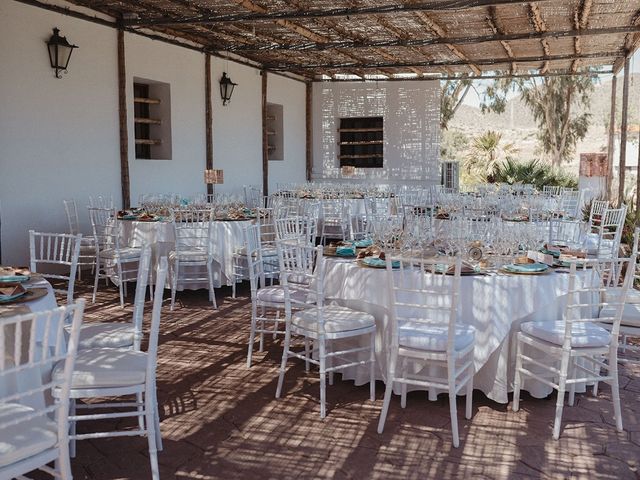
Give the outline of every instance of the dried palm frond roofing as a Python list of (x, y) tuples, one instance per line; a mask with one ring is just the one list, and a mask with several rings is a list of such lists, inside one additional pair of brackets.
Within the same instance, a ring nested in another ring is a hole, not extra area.
[(479, 75), (483, 72), (501, 72), (511, 75), (522, 73), (574, 72), (591, 67), (608, 67), (618, 71), (625, 56), (633, 52), (640, 42), (640, 0), (532, 0), (527, 2), (508, 0), (354, 0), (348, 1), (304, 0), (71, 0), (75, 4), (88, 7), (116, 18), (127, 28), (160, 33), (197, 43), (212, 53), (232, 53), (258, 63), (268, 70), (288, 72), (315, 79), (347, 75), (360, 76), (381, 75), (386, 77), (464, 74)]

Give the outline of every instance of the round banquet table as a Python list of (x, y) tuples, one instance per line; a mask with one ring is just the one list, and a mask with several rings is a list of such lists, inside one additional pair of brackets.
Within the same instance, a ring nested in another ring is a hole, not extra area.
[[(44, 278), (36, 276), (24, 284), (28, 288), (45, 288), (48, 293), (44, 296), (30, 301), (19, 303), (0, 303), (0, 318), (54, 309), (58, 306), (53, 288), (49, 282)], [(18, 390), (25, 391), (31, 388), (36, 388), (44, 381), (49, 381), (48, 372), (26, 369), (20, 377), (6, 376), (0, 380), (0, 397)], [(41, 408), (46, 399), (40, 395), (34, 395), (23, 399), (24, 404), (35, 408)], [(51, 347), (55, 346), (55, 340), (58, 327), (57, 322), (51, 322), (48, 338), (51, 339)], [(42, 342), (45, 337), (44, 325), (38, 321), (39, 329), (36, 334), (36, 342)], [(11, 344), (13, 340), (10, 334), (6, 341)]]
[[(218, 288), (224, 285), (231, 286), (234, 279), (233, 253), (244, 245), (244, 232), (247, 226), (251, 225), (255, 220), (214, 220), (212, 224), (213, 231), (211, 245), (214, 261), (213, 273), (214, 277), (214, 287)], [(157, 262), (160, 257), (169, 255), (171, 251), (175, 249), (175, 236), (173, 224), (169, 222), (149, 222), (125, 220), (118, 220), (122, 226), (123, 241), (128, 245), (135, 247), (141, 247), (144, 243), (151, 245), (153, 258)], [(194, 283), (188, 284), (189, 289), (209, 288), (206, 281), (201, 284)]]
[[(568, 292), (569, 274), (553, 271), (540, 275), (514, 275), (503, 273), (495, 273), (462, 277), (458, 318), (459, 323), (472, 325), (476, 330), (476, 343), (474, 351), (474, 388), (480, 390), (489, 398), (500, 403), (508, 403), (507, 393), (512, 390), (515, 361), (515, 336), (522, 322), (561, 319)], [(352, 260), (327, 257), (324, 288), (327, 304), (332, 301), (356, 310), (368, 312), (375, 317), (377, 329), (376, 348), (377, 378), (385, 380), (387, 361), (387, 346), (391, 341), (389, 309), (390, 302), (385, 269), (362, 267)], [(345, 368), (343, 378), (353, 380), (359, 385), (369, 382), (368, 366)], [(545, 398), (551, 390), (548, 386), (528, 379), (524, 388), (534, 397)], [(576, 288), (582, 287), (583, 276), (578, 274)]]

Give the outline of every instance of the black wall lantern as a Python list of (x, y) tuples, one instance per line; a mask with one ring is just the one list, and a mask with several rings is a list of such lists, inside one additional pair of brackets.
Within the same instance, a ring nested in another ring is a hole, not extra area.
[(230, 101), (234, 88), (237, 84), (233, 82), (227, 75), (224, 71), (220, 81), (220, 91), (221, 97), (223, 101), (223, 105), (227, 105)]
[(55, 71), (56, 78), (61, 78), (60, 71), (64, 71), (66, 72), (73, 49), (78, 48), (77, 46), (69, 43), (66, 38), (59, 35), (59, 28), (53, 28), (53, 34), (47, 43), (51, 66)]

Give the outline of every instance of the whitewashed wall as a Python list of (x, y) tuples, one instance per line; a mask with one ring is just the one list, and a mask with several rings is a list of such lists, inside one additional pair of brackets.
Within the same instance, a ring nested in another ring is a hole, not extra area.
[(340, 179), (338, 135), (339, 118), (346, 117), (384, 116), (384, 167), (380, 169), (358, 169), (356, 176), (348, 179), (375, 182), (435, 184), (439, 182), (439, 141), (440, 130), (439, 119), (440, 91), (438, 82), (430, 81), (344, 83), (315, 83), (313, 90), (313, 144), (314, 154), (313, 179)]
[[(62, 199), (75, 198), (79, 204), (83, 233), (90, 233), (85, 207), (90, 194), (112, 194), (120, 205), (120, 172), (117, 73), (117, 35), (114, 29), (11, 1), (0, 1), (0, 85), (0, 203), (2, 263), (25, 263), (28, 259), (28, 229), (63, 232), (67, 228)], [(125, 34), (131, 191), (132, 203), (144, 192), (175, 192), (190, 194), (206, 191), (203, 176), (205, 159), (204, 56), (197, 52), (131, 34)], [(213, 58), (212, 70), (214, 166), (225, 170), (225, 183), (219, 191), (241, 191), (243, 184), (262, 184), (261, 80), (259, 70)], [(133, 128), (133, 77), (170, 83), (171, 88), (172, 132), (172, 160), (135, 160)], [(304, 133), (304, 84), (270, 74), (269, 98), (285, 107), (285, 162), (269, 162), (273, 169), (272, 182), (304, 181), (305, 150)], [(50, 67), (45, 43), (56, 26), (79, 48), (73, 53), (68, 74), (57, 80)], [(230, 105), (223, 107), (219, 95), (218, 81), (224, 68), (238, 85)], [(73, 5), (56, 0), (56, 4), (76, 9)]]
[[(1, 242), (3, 263), (25, 263), (28, 259), (28, 230), (32, 228), (41, 231), (67, 231), (62, 199), (75, 197), (85, 206), (89, 194), (112, 193), (118, 198), (120, 189), (116, 48), (116, 34), (115, 30), (10, 1), (1, 1), (0, 6), (0, 97), (0, 193), (2, 232)], [(71, 43), (81, 46), (72, 55), (69, 73), (57, 80), (50, 66), (45, 43), (56, 25)], [(84, 229), (88, 233), (88, 219), (83, 215)]]
[(306, 99), (306, 86), (302, 83), (276, 75), (268, 75), (268, 81), (267, 98), (268, 102), (283, 105), (284, 154), (283, 161), (269, 161), (269, 192), (275, 191), (277, 184), (282, 183), (304, 181), (306, 174), (306, 115), (305, 108), (297, 108), (298, 105), (305, 105)]

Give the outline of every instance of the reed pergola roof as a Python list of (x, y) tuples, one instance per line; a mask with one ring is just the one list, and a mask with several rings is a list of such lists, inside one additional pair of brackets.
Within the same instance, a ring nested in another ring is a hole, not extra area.
[(479, 75), (487, 71), (510, 75), (537, 73), (569, 74), (591, 67), (619, 70), (625, 56), (630, 55), (640, 42), (640, 0), (531, 0), (526, 2), (509, 0), (222, 0), (70, 0), (74, 3), (114, 17), (124, 28), (175, 37), (201, 45), (206, 52), (239, 55), (272, 71), (290, 72), (310, 79), (337, 78), (345, 74), (352, 78), (448, 76), (462, 74)]

